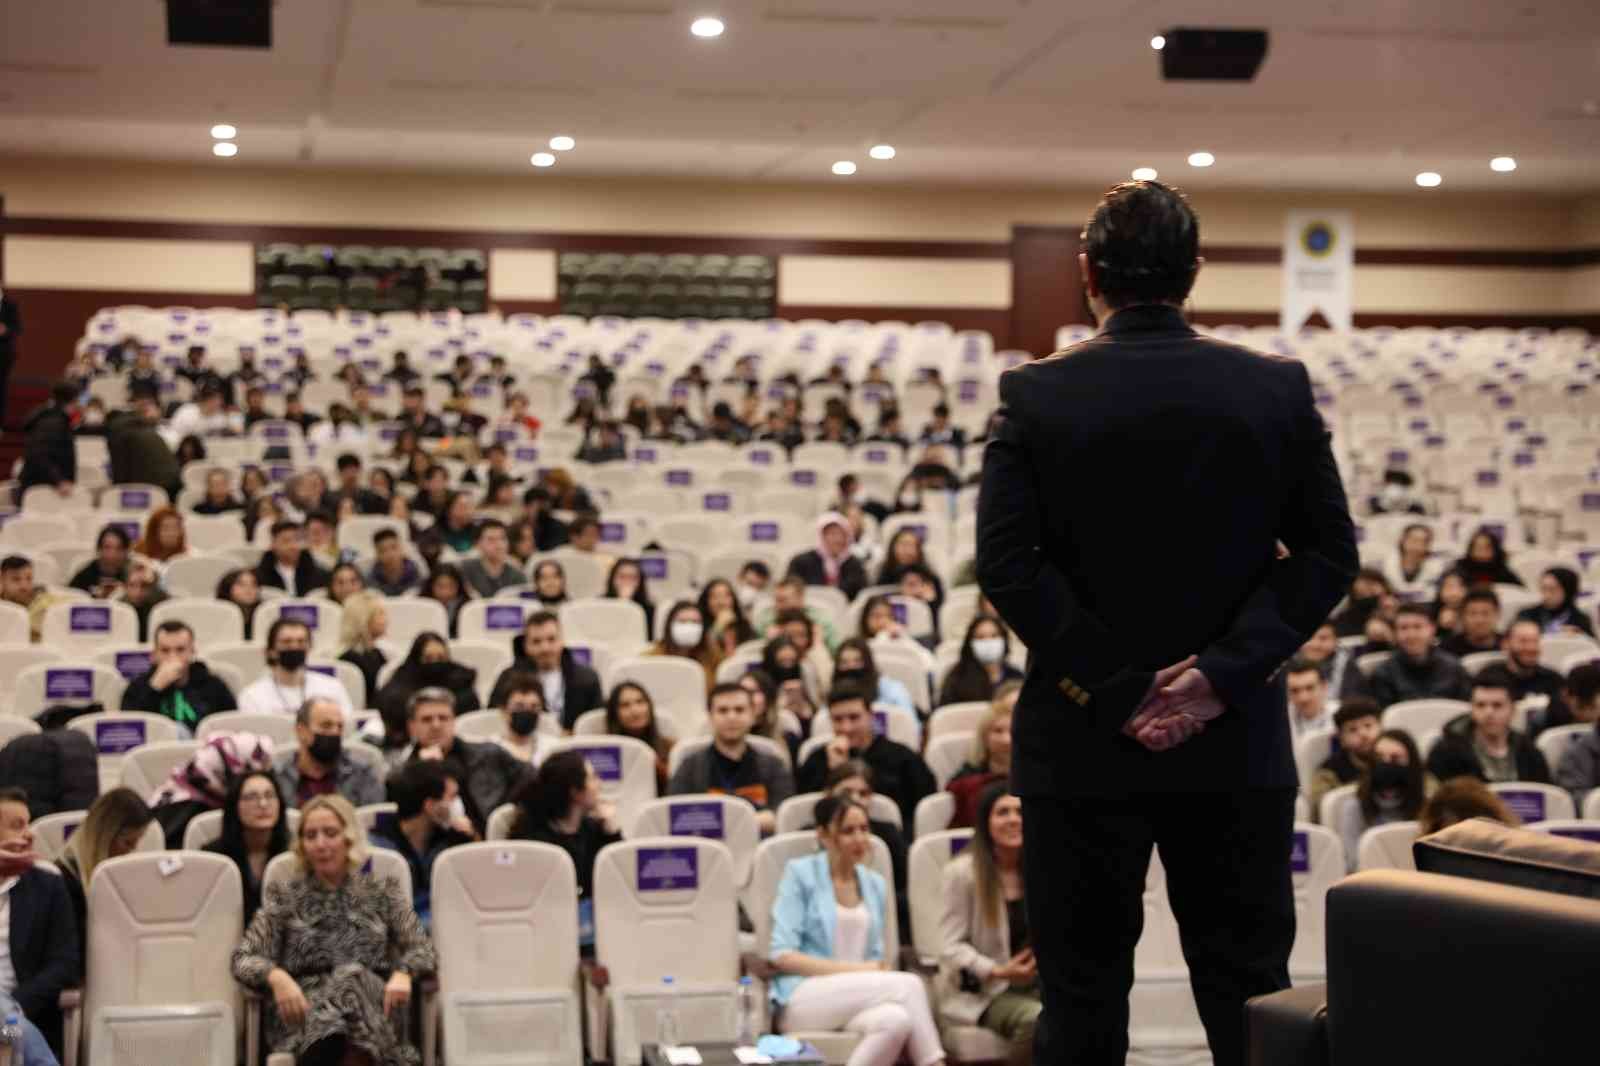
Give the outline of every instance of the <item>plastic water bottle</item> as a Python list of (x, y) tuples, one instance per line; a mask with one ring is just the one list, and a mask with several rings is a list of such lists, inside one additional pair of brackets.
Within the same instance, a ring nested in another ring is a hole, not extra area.
[(750, 1047), (756, 1044), (755, 1004), (753, 983), (751, 976), (746, 975), (740, 977), (738, 993), (738, 1029), (736, 1047)]
[(18, 1010), (12, 1009), (6, 1013), (3, 1025), (0, 1025), (0, 1066), (21, 1066), (22, 1033), (22, 1023)]
[(666, 975), (663, 979), (663, 1000), (657, 1015), (657, 1045), (662, 1048), (677, 1047), (679, 1042), (676, 1011), (674, 978)]

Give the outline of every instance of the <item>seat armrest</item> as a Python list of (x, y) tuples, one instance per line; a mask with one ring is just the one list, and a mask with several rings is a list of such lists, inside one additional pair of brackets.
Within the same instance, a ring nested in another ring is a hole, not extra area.
[(64, 988), (59, 995), (58, 1004), (63, 1020), (63, 1051), (62, 1060), (63, 1066), (77, 1066), (77, 1062), (81, 1043), (82, 1019), (82, 988)]
[(263, 996), (259, 991), (247, 986), (241, 986), (241, 992), (245, 1013), (245, 1038), (246, 1050), (245, 1063), (252, 1064), (260, 1062), (260, 1043), (262, 1023), (262, 1012)]
[(435, 1066), (439, 1044), (440, 1016), (439, 987), (437, 976), (431, 974), (418, 978), (417, 983), (420, 999), (422, 1057), (424, 1066)]
[(1248, 1066), (1328, 1066), (1326, 984), (1317, 983), (1253, 998), (1246, 1004)]

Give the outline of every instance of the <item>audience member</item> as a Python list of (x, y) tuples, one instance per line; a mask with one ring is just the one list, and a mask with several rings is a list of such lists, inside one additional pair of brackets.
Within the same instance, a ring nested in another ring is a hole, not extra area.
[(212, 516), (244, 510), (244, 502), (233, 492), (229, 474), (225, 469), (215, 468), (208, 472), (202, 497), (192, 508), (194, 512), (201, 515)]
[(770, 997), (783, 1029), (851, 1029), (863, 1037), (850, 1058), (850, 1066), (892, 1066), (904, 1053), (919, 1066), (943, 1066), (945, 1056), (920, 977), (891, 969), (896, 963), (885, 955), (889, 894), (881, 876), (865, 864), (871, 848), (868, 811), (853, 800), (829, 796), (817, 804), (818, 852), (788, 862), (773, 905), (769, 960), (778, 973), (771, 985)]
[(536, 598), (546, 607), (556, 607), (568, 601), (565, 571), (561, 564), (554, 560), (546, 559), (536, 564), (533, 574), (533, 585)]
[(539, 756), (538, 739), (542, 716), (546, 711), (543, 688), (537, 675), (528, 671), (514, 671), (507, 680), (500, 710), (504, 721), (505, 731), (494, 739), (496, 743), (522, 762), (533, 765)]
[(825, 641), (818, 638), (818, 627), (810, 611), (790, 608), (778, 611), (774, 621), (774, 628), (778, 634), (790, 641), (796, 648), (805, 667), (809, 686), (813, 677), (818, 688), (811, 693), (817, 698), (831, 684), (834, 664)]
[(1003, 782), (990, 783), (977, 798), (972, 844), (943, 868), (939, 1011), (948, 1024), (984, 1027), (1008, 1041), (1010, 1066), (1028, 1066), (1033, 1060), (1033, 1036), (1042, 1008), (1035, 960), (1029, 940), (1021, 861), (1024, 825), (1021, 800), (1008, 792)]
[(1428, 836), (1450, 826), (1469, 819), (1486, 818), (1511, 827), (1521, 826), (1521, 821), (1493, 791), (1478, 779), (1463, 776), (1443, 781), (1425, 803), (1418, 817), (1420, 836)]
[(44, 615), (48, 608), (59, 599), (44, 589), (35, 586), (33, 564), (28, 557), (14, 554), (5, 556), (0, 562), (0, 600), (22, 607), (29, 613), (30, 641), (36, 643), (40, 640)]
[(1385, 558), (1382, 569), (1392, 588), (1401, 595), (1420, 599), (1432, 590), (1442, 570), (1442, 564), (1430, 558), (1433, 536), (1432, 528), (1422, 523), (1413, 523), (1404, 528), (1394, 550)]
[(187, 825), (196, 815), (222, 809), (231, 781), (238, 775), (255, 769), (272, 770), (275, 746), (269, 737), (238, 731), (215, 733), (199, 744), (186, 761), (176, 766), (150, 800), (152, 812), (162, 828), (167, 851), (181, 848)]
[(434, 528), (451, 550), (460, 553), (471, 551), (477, 540), (478, 527), (474, 517), (474, 507), (472, 499), (465, 492), (450, 492), (441, 511), (436, 515), (437, 521)]
[[(337, 542), (337, 520), (330, 512), (321, 509), (308, 512), (304, 518), (305, 551), (316, 565), (330, 574), (329, 581), (330, 599), (333, 593), (333, 573), (342, 565), (348, 566)], [(359, 570), (353, 573), (359, 586), (360, 579)]]
[(28, 795), (19, 788), (0, 786), (0, 933), (4, 942), (4, 965), (0, 965), (0, 998), (12, 999), (37, 1033), (29, 1033), (20, 1062), (27, 1066), (39, 1057), (38, 1038), (42, 1038), (54, 1054), (63, 1049), (62, 1019), (58, 1005), (61, 992), (79, 982), (83, 971), (83, 923), (81, 906), (75, 911), (66, 878), (36, 864)]
[(1567, 694), (1565, 705), (1571, 708), (1575, 722), (1590, 724), (1594, 726), (1564, 746), (1556, 771), (1556, 783), (1572, 792), (1575, 800), (1581, 802), (1586, 791), (1600, 786), (1600, 662), (1588, 662), (1574, 668), (1567, 679)]
[(1341, 692), (1345, 671), (1351, 658), (1350, 649), (1342, 647), (1332, 622), (1324, 620), (1298, 652), (1298, 658), (1316, 665), (1323, 677), (1329, 692)]
[(1468, 585), (1473, 587), (1500, 584), (1522, 585), (1523, 581), (1508, 565), (1506, 552), (1500, 536), (1487, 527), (1481, 527), (1471, 536), (1465, 556), (1456, 561), (1453, 568), (1462, 574)]
[(733, 584), (725, 578), (714, 578), (703, 586), (697, 601), (702, 618), (710, 620), (710, 642), (724, 659), (732, 654), (739, 645), (759, 638), (756, 630), (746, 619), (744, 610)]
[(141, 641), (150, 639), (149, 620), (155, 607), (170, 600), (170, 596), (160, 585), (155, 565), (146, 559), (136, 556), (130, 566), (128, 577), (122, 588), (113, 598), (126, 604), (134, 610), (137, 621), (137, 639)]
[(119, 525), (111, 524), (103, 527), (96, 538), (96, 557), (80, 569), (71, 579), (69, 586), (99, 598), (107, 598), (119, 591), (127, 578), (130, 546), (129, 534)]
[(1352, 697), (1341, 701), (1339, 710), (1334, 713), (1333, 720), (1337, 733), (1331, 753), (1320, 763), (1308, 787), (1308, 798), (1313, 817), (1319, 817), (1322, 797), (1335, 788), (1358, 781), (1363, 771), (1370, 765), (1373, 745), (1381, 731), (1380, 710), (1373, 701), (1364, 697)]
[(776, 830), (776, 812), (781, 803), (794, 794), (793, 776), (787, 764), (780, 758), (749, 744), (755, 722), (749, 692), (739, 684), (723, 683), (712, 688), (707, 706), (712, 743), (684, 757), (664, 793), (673, 795), (706, 793), (738, 796), (755, 806), (760, 833), (767, 836)]
[(543, 689), (545, 709), (558, 717), (563, 731), (570, 733), (580, 714), (603, 706), (602, 686), (597, 674), (564, 646), (559, 618), (551, 611), (538, 611), (526, 618), (522, 634), (512, 639), (513, 663), (497, 679), (490, 701), (492, 706), (505, 706), (511, 678), (518, 672), (532, 672), (539, 680)]
[(339, 659), (357, 667), (362, 673), (369, 702), (376, 696), (379, 687), (378, 676), (387, 661), (387, 655), (377, 643), (387, 634), (388, 614), (381, 595), (370, 591), (360, 591), (350, 595), (344, 600), (341, 620), (340, 651)]
[(1426, 800), (1438, 787), (1437, 777), (1425, 771), (1422, 759), (1410, 734), (1403, 730), (1387, 730), (1379, 734), (1373, 746), (1372, 757), (1362, 771), (1357, 788), (1357, 802), (1346, 806), (1341, 824), (1330, 826), (1342, 835), (1348, 869), (1357, 868), (1360, 836), (1367, 830), (1378, 826), (1417, 819)]
[[(835, 647), (838, 641), (829, 612), (823, 608), (808, 605), (806, 601), (807, 583), (800, 577), (789, 574), (772, 586), (773, 596), (771, 607), (756, 613), (753, 624), (758, 636), (775, 636), (779, 625), (779, 617), (797, 611), (803, 613), (811, 622), (816, 631), (821, 633), (825, 647)], [(752, 604), (768, 583), (763, 577), (760, 587), (751, 593)], [(741, 573), (741, 580), (754, 575), (749, 563)]]
[(700, 612), (694, 602), (685, 600), (674, 603), (669, 611), (662, 635), (644, 654), (656, 656), (680, 657), (696, 662), (703, 671), (707, 692), (716, 682), (716, 676), (722, 657), (710, 640)]
[(848, 599), (853, 599), (868, 583), (866, 571), (860, 560), (851, 551), (852, 535), (848, 520), (839, 512), (826, 512), (816, 522), (818, 547), (795, 556), (789, 564), (787, 576), (798, 577), (808, 585), (837, 588)]
[(405, 859), (410, 870), (413, 908), (425, 928), (431, 928), (431, 879), (434, 862), (441, 853), (450, 847), (473, 842), (478, 839), (470, 821), (459, 810), (459, 783), (450, 773), (445, 762), (417, 761), (405, 765), (390, 776), (386, 784), (389, 801), (396, 805), (396, 812), (379, 814), (372, 827), (370, 840), (373, 845), (395, 851)]
[(335, 490), (336, 498), (340, 500), (349, 499), (353, 504), (358, 515), (384, 515), (388, 508), (388, 494), (380, 494), (361, 484), (362, 468), (361, 458), (352, 453), (343, 453), (337, 459), (338, 484)]
[(600, 550), (602, 528), (598, 518), (591, 512), (585, 512), (574, 519), (568, 528), (569, 537), (568, 547), (590, 559), (601, 570), (607, 572), (614, 566), (617, 557)]
[(358, 873), (369, 856), (366, 835), (354, 810), (339, 796), (322, 796), (305, 807), (293, 848), (297, 861), (294, 879), (270, 889), (232, 958), (234, 977), (247, 987), (272, 997), (274, 1009), (267, 1012), (266, 1049), (292, 1055), (299, 1062), (367, 1062), (388, 1066), (415, 1061), (415, 1052), (403, 1045), (393, 1020), (409, 1010), (414, 978), (430, 973), (436, 966), (435, 952), (415, 911), (398, 899), (383, 879)]
[(244, 427), (241, 414), (228, 411), (224, 390), (209, 379), (199, 389), (196, 399), (178, 407), (168, 422), (166, 435), (169, 443), (191, 435), (199, 437), (234, 437), (242, 434)]
[(446, 431), (443, 423), (438, 417), (425, 409), (425, 392), (419, 385), (409, 384), (404, 387), (402, 394), (402, 408), (396, 419), (402, 427), (413, 430), (420, 438), (435, 439), (445, 437)]
[(521, 586), (527, 584), (527, 576), (510, 561), (508, 532), (504, 523), (496, 519), (488, 519), (477, 528), (477, 557), (465, 559), (461, 566), (462, 577), (478, 597), (490, 598), (503, 589)]
[(659, 725), (653, 701), (645, 687), (633, 682), (622, 682), (614, 686), (606, 702), (605, 725), (607, 734), (628, 737), (644, 742), (654, 753), (658, 795), (667, 791), (669, 756), (676, 739), (666, 735)]
[(1365, 635), (1368, 621), (1372, 616), (1392, 616), (1397, 603), (1387, 578), (1380, 570), (1363, 567), (1353, 580), (1347, 603), (1332, 618), (1338, 636), (1343, 637)]
[(1540, 602), (1519, 612), (1518, 619), (1531, 621), (1539, 627), (1542, 633), (1550, 635), (1576, 635), (1595, 636), (1594, 624), (1577, 603), (1580, 587), (1579, 575), (1568, 567), (1551, 567), (1542, 574), (1539, 583)]
[(261, 602), (260, 587), (253, 570), (240, 568), (228, 571), (219, 581), (216, 591), (216, 598), (238, 607), (244, 619), (244, 635), (246, 640), (252, 640), (254, 616)]
[(1561, 674), (1540, 664), (1541, 632), (1537, 621), (1519, 617), (1509, 628), (1504, 639), (1505, 655), (1504, 667), (1512, 682), (1511, 694), (1514, 705), (1531, 698), (1536, 705), (1538, 723), (1529, 722), (1529, 738), (1536, 737), (1538, 731), (1551, 725), (1567, 724), (1571, 715), (1562, 703), (1565, 684)]
[[(752, 667), (741, 674), (737, 682), (750, 696), (752, 708), (752, 733), (777, 741), (788, 741), (779, 718), (777, 685), (768, 673), (760, 667)], [(796, 742), (799, 736), (795, 734), (793, 738)]]
[(131, 547), (134, 553), (159, 562), (163, 562), (188, 553), (185, 527), (181, 513), (175, 507), (167, 506), (156, 509), (147, 520), (142, 537)]
[(261, 904), (262, 880), (267, 862), (290, 848), (287, 806), (273, 773), (256, 769), (234, 777), (222, 809), (221, 835), (201, 850), (228, 857), (239, 870), (244, 902), (244, 924), (247, 928)]
[(937, 789), (932, 773), (918, 755), (907, 747), (874, 732), (868, 696), (857, 684), (842, 682), (829, 693), (828, 710), (835, 735), (826, 744), (812, 753), (796, 771), (797, 786), (801, 792), (820, 791), (828, 771), (852, 758), (859, 758), (871, 768), (877, 789), (895, 802), (902, 814), (902, 825), (913, 825), (917, 802)]
[[(50, 401), (29, 414), (24, 424), (23, 460), (13, 501), (20, 505), (23, 496), (29, 488), (41, 485), (53, 486), (61, 496), (70, 495), (77, 480), (76, 446), (73, 433), (74, 411), (79, 391), (71, 382), (59, 381), (52, 386)], [(0, 345), (8, 344), (9, 336), (0, 332)]]
[(517, 808), (510, 829), (511, 838), (551, 844), (563, 849), (573, 861), (577, 882), (581, 951), (592, 958), (594, 934), (593, 879), (595, 858), (603, 848), (622, 839), (613, 806), (602, 798), (599, 777), (580, 750), (565, 750), (546, 757), (536, 774), (526, 777), (511, 798)]
[(834, 663), (835, 668), (834, 679), (838, 680), (847, 675), (853, 675), (866, 691), (873, 694), (873, 703), (896, 706), (914, 714), (918, 712), (911, 693), (903, 682), (879, 673), (869, 642), (859, 636), (844, 641), (839, 646)]
[(271, 530), (272, 542), (270, 550), (264, 553), (255, 570), (256, 579), (260, 586), (285, 590), (289, 595), (302, 597), (313, 590), (327, 587), (329, 574), (317, 564), (306, 550), (302, 525), (287, 519), (274, 522)]
[(549, 491), (542, 486), (533, 486), (523, 493), (523, 518), (531, 527), (537, 551), (550, 551), (567, 544), (569, 534), (567, 526), (552, 514), (553, 505)]
[(802, 661), (798, 647), (786, 637), (778, 636), (769, 641), (764, 648), (761, 670), (773, 680), (776, 692), (775, 713), (789, 712), (799, 724), (803, 736), (809, 735), (816, 708), (816, 698), (811, 694), (820, 690), (811, 667)]
[(934, 670), (935, 660), (931, 650), (937, 645), (931, 634), (918, 638), (911, 638), (895, 615), (895, 606), (886, 595), (875, 595), (868, 599), (862, 610), (860, 629), (874, 644), (889, 644), (918, 656), (931, 674)]
[(1021, 690), (1020, 682), (1008, 682), (999, 687), (988, 708), (975, 724), (968, 760), (945, 786), (955, 798), (955, 809), (948, 828), (970, 828), (975, 826), (980, 795), (991, 785), (1008, 780), (1011, 766), (1013, 713)]
[(372, 537), (376, 559), (366, 578), (370, 586), (385, 596), (396, 597), (404, 595), (415, 589), (422, 579), (422, 572), (405, 553), (403, 543), (398, 532), (392, 529), (381, 529)]
[(1449, 721), (1428, 756), (1428, 768), (1436, 779), (1443, 781), (1460, 776), (1471, 776), (1487, 782), (1527, 781), (1551, 783), (1551, 775), (1543, 755), (1526, 735), (1511, 728), (1515, 681), (1504, 668), (1492, 666), (1486, 668), (1471, 680), (1470, 711)]
[(655, 605), (649, 593), (648, 581), (638, 559), (622, 558), (613, 565), (607, 577), (603, 598), (630, 601), (638, 605), (644, 612), (647, 632), (654, 632)]
[(1452, 568), (1441, 576), (1436, 587), (1434, 600), (1431, 607), (1436, 626), (1441, 633), (1452, 634), (1461, 629), (1461, 616), (1464, 609), (1466, 597), (1470, 590), (1465, 576)]
[[(901, 528), (890, 540), (884, 561), (879, 571), (876, 585), (898, 585), (903, 574), (912, 567), (930, 568), (925, 552), (922, 538), (913, 528)], [(935, 577), (937, 591), (935, 601), (942, 603), (944, 597), (942, 583)]]
[(390, 745), (400, 743), (406, 731), (409, 703), (416, 692), (425, 688), (443, 688), (452, 694), (454, 707), (459, 714), (478, 709), (480, 705), (475, 689), (476, 672), (473, 668), (451, 661), (449, 643), (438, 633), (425, 631), (415, 637), (405, 658), (370, 702), (382, 713)]
[(350, 597), (365, 590), (366, 584), (365, 579), (358, 568), (351, 562), (340, 562), (331, 568), (328, 589), (328, 600), (343, 607)]
[(851, 759), (827, 771), (822, 790), (824, 795), (852, 799), (869, 811), (869, 827), (872, 835), (882, 841), (889, 855), (896, 893), (897, 911), (900, 928), (910, 928), (907, 857), (907, 835), (898, 822), (872, 817), (874, 794), (872, 769), (859, 759)]
[(338, 793), (356, 807), (383, 802), (383, 786), (375, 769), (365, 761), (355, 758), (344, 750), (345, 719), (341, 708), (329, 699), (311, 696), (296, 712), (296, 749), (275, 756), (273, 771), (282, 794), (297, 808), (303, 808), (313, 797)]
[(1500, 650), (1501, 644), (1497, 626), (1500, 613), (1499, 597), (1492, 588), (1475, 588), (1465, 594), (1460, 607), (1458, 629), (1440, 641), (1440, 646), (1445, 652), (1459, 658), (1471, 654)]
[(1382, 709), (1403, 701), (1419, 699), (1467, 699), (1471, 680), (1458, 659), (1435, 647), (1435, 625), (1427, 609), (1419, 604), (1401, 605), (1396, 614), (1396, 650), (1376, 666), (1364, 687)]
[(441, 760), (453, 765), (461, 790), (462, 806), (476, 833), (482, 837), (489, 815), (512, 795), (531, 769), (496, 743), (467, 741), (457, 736), (455, 731), (456, 713), (452, 695), (445, 688), (429, 687), (417, 691), (409, 701), (408, 732), (412, 743), (399, 754), (397, 766), (415, 760)]
[(155, 817), (151, 807), (133, 790), (118, 787), (102, 793), (88, 809), (82, 821), (67, 842), (57, 863), (73, 913), (75, 928), (86, 931), (87, 897), (94, 872), (103, 861), (135, 852)]
[(460, 568), (452, 564), (440, 564), (434, 567), (422, 586), (419, 597), (440, 603), (446, 611), (449, 634), (452, 638), (458, 635), (459, 616), (461, 608), (468, 602), (468, 595)]
[(940, 687), (937, 704), (991, 700), (998, 687), (1006, 681), (1022, 681), (1023, 674), (1008, 661), (1010, 638), (1003, 624), (993, 615), (979, 614), (969, 625), (958, 660)]
[(334, 678), (305, 668), (311, 644), (311, 630), (303, 621), (279, 617), (269, 628), (265, 639), (267, 671), (238, 694), (238, 708), (243, 711), (295, 715), (306, 701), (313, 698), (328, 699), (338, 704), (348, 723), (354, 712), (349, 696), (343, 685)]
[(197, 659), (194, 631), (187, 623), (173, 619), (158, 624), (154, 634), (150, 668), (130, 682), (122, 697), (122, 709), (164, 715), (192, 732), (201, 720), (212, 714), (236, 709), (234, 695), (223, 680), (210, 672), (205, 663)]
[(1297, 658), (1291, 661), (1285, 669), (1290, 721), (1296, 741), (1310, 733), (1325, 730), (1332, 726), (1332, 713), (1328, 705), (1328, 687), (1316, 663)]
[(134, 401), (132, 409), (109, 411), (105, 422), (112, 484), (151, 484), (166, 490), (170, 498), (176, 498), (182, 488), (179, 465), (172, 449), (157, 428), (160, 422), (159, 408), (153, 396)]

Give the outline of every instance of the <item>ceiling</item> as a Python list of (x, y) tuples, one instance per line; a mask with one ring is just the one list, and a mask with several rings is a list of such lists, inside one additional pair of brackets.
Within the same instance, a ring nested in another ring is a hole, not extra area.
[[(1600, 5), (1590, 0), (1059, 0), (277, 0), (271, 51), (166, 46), (162, 0), (0, 0), (0, 152), (231, 164), (211, 157), (210, 124), (238, 125), (241, 163), (571, 175), (646, 175), (741, 181), (890, 182), (920, 184), (1103, 184), (1145, 165), (1195, 188), (1312, 188), (1406, 191), (1422, 169), (1444, 174), (1445, 188), (1578, 193), (1600, 189)], [(1267, 59), (1253, 84), (1164, 84), (1149, 37), (1172, 26), (1266, 27), (1273, 35)], [(549, 171), (535, 171), (527, 161), (555, 133), (579, 140)], [(691, 37), (688, 23), (706, 13), (723, 18), (728, 31), (716, 41)], [(1184, 160), (1198, 148), (1216, 153), (1216, 166), (1194, 170)], [(832, 177), (829, 165), (844, 158), (860, 164), (854, 178)], [(1490, 156), (1516, 156), (1515, 174), (1491, 173)], [(893, 143), (897, 159), (870, 161), (868, 146)]]

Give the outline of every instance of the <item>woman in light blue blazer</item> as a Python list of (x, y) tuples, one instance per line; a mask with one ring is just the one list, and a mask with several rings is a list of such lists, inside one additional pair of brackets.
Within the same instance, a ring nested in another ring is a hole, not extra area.
[(815, 813), (821, 852), (788, 862), (773, 907), (770, 961), (779, 974), (773, 981), (771, 997), (780, 1030), (849, 1030), (862, 1036), (846, 1066), (894, 1066), (904, 1050), (913, 1066), (943, 1066), (945, 1055), (921, 979), (896, 970), (885, 954), (889, 893), (884, 879), (864, 864), (872, 844), (867, 808), (846, 796), (828, 796), (818, 802)]

